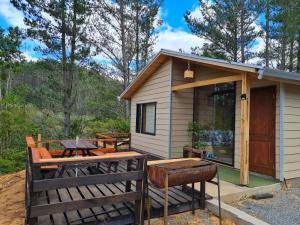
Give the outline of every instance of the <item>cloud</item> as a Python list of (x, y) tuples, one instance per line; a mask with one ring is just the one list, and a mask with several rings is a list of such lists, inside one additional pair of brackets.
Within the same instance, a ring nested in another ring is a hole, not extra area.
[(167, 27), (169, 28), (159, 31), (158, 36), (157, 42), (154, 47), (154, 51), (156, 52), (163, 48), (173, 50), (177, 50), (181, 49), (186, 52), (190, 52), (191, 51), (191, 47), (193, 47), (197, 46), (202, 47), (205, 41), (205, 40), (185, 31), (180, 29), (175, 29), (169, 26)]
[(7, 22), (8, 23), (13, 26), (18, 26), (22, 28), (24, 28), (26, 27), (23, 21), (23, 13), (15, 8), (10, 2), (9, 0), (0, 0), (0, 15), (2, 15)]
[(26, 61), (30, 61), (34, 62), (38, 61), (38, 58), (32, 55), (32, 52), (28, 51), (24, 51), (23, 53), (22, 51), (22, 56), (24, 57)]

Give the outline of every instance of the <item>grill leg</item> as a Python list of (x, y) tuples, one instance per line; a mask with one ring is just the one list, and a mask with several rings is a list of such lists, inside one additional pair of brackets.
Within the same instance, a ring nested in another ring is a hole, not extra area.
[(165, 190), (164, 205), (164, 225), (168, 225), (168, 173), (165, 178)]
[(220, 225), (222, 225), (222, 221), (221, 208), (220, 192), (220, 182), (218, 168), (217, 166), (217, 177), (218, 191), (218, 200), (219, 214), (219, 221)]
[(192, 214), (196, 213), (195, 212), (194, 203), (195, 194), (194, 187), (194, 183), (192, 183)]
[(200, 184), (200, 209), (204, 210), (205, 208), (205, 181), (201, 181)]

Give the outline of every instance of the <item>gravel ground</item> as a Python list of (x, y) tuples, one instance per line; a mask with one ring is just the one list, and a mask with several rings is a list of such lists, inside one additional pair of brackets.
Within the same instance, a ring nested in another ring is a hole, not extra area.
[[(207, 210), (196, 210), (194, 215), (190, 212), (188, 212), (172, 215), (168, 217), (168, 225), (219, 225), (219, 219)], [(156, 219), (151, 219), (151, 221), (150, 225), (161, 225), (165, 224), (163, 218), (160, 218)], [(225, 217), (222, 221), (222, 225), (235, 225), (235, 223), (231, 220)], [(147, 223), (149, 222), (145, 221), (145, 225), (149, 224)]]
[(233, 204), (233, 206), (242, 210), (264, 221), (273, 225), (300, 225), (300, 188), (294, 188), (288, 190), (275, 193), (273, 198), (269, 199), (259, 200), (249, 199)]

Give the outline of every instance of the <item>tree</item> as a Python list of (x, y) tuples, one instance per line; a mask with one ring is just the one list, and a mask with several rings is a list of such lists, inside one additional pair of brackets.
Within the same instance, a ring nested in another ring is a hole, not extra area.
[(145, 66), (151, 56), (152, 56), (153, 46), (155, 43), (156, 38), (155, 33), (155, 26), (160, 26), (162, 21), (160, 20), (156, 20), (157, 15), (160, 7), (162, 3), (162, 0), (134, 0), (132, 7), (134, 11), (135, 15), (134, 21), (135, 23), (135, 64), (135, 75), (137, 75), (140, 70)]
[[(123, 90), (127, 87), (133, 78), (149, 59), (151, 55), (153, 45), (155, 40), (154, 31), (155, 29), (154, 24), (156, 15), (161, 4), (161, 0), (144, 0), (140, 1), (136, 0), (120, 0), (112, 2), (105, 0), (100, 0), (95, 2), (95, 10), (96, 14), (91, 18), (91, 23), (90, 32), (94, 34), (94, 35), (90, 37), (97, 51), (110, 61), (113, 66), (114, 70), (113, 74), (121, 79), (123, 84)], [(129, 117), (129, 105), (126, 103), (125, 117)]]
[(212, 58), (227, 60), (226, 54), (224, 52), (220, 51), (213, 46), (212, 44), (204, 43), (202, 47), (201, 48), (197, 46), (191, 48), (191, 53), (197, 55)]
[(300, 29), (300, 24), (299, 15), (300, 11), (299, 9), (300, 5), (298, 1), (288, 0), (270, 0), (270, 12), (269, 19), (270, 17), (269, 37), (271, 42), (270, 46), (266, 45), (266, 48), (270, 48), (270, 53), (269, 57), (271, 58), (277, 59), (277, 68), (284, 70), (295, 71), (295, 63), (297, 48), (299, 49), (297, 45), (297, 36)]
[(71, 125), (71, 114), (73, 105), (76, 97), (73, 92), (74, 87), (75, 65), (80, 63), (86, 60), (90, 49), (86, 37), (87, 36), (85, 23), (90, 14), (90, 2), (87, 0), (10, 0), (16, 8), (23, 11), (24, 15), (24, 22), (28, 27), (27, 32), (27, 36), (40, 42), (41, 44), (38, 49), (49, 58), (59, 61), (61, 66), (61, 71), (63, 79), (63, 85), (62, 89), (64, 94), (63, 100), (64, 118), (64, 135), (69, 137)]
[(6, 95), (8, 94), (11, 88), (12, 76), (13, 71), (17, 70), (18, 68), (19, 63), (23, 60), (22, 53), (20, 49), (22, 41), (22, 34), (19, 28), (17, 27), (10, 27), (8, 28), (8, 32), (9, 33), (5, 34), (5, 30), (0, 27), (0, 76), (0, 100)]
[(261, 12), (263, 4), (261, 0), (231, 0), (217, 1), (199, 0), (200, 4), (200, 8), (201, 18), (193, 18), (190, 12), (185, 13), (185, 19), (192, 33), (209, 41), (211, 48), (224, 53), (229, 60), (244, 62), (254, 57), (255, 55), (251, 48), (255, 44), (255, 39), (261, 35), (260, 31), (256, 29), (256, 22)]

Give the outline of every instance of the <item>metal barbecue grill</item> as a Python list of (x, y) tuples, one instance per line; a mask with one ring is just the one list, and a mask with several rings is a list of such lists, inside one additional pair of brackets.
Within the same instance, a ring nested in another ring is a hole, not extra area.
[[(218, 185), (219, 214), (220, 220), (221, 222), (220, 197), (219, 179), (217, 166), (215, 163), (197, 158), (186, 158), (184, 159), (162, 160), (152, 161), (148, 162), (148, 176), (150, 181), (155, 187), (160, 188), (164, 188), (165, 192), (164, 207), (164, 224), (168, 224), (168, 188), (170, 187), (183, 185), (192, 184), (192, 211), (194, 214), (194, 184), (200, 181), (200, 208), (203, 209), (205, 208), (205, 182), (210, 182)], [(217, 174), (217, 182), (211, 181)]]

